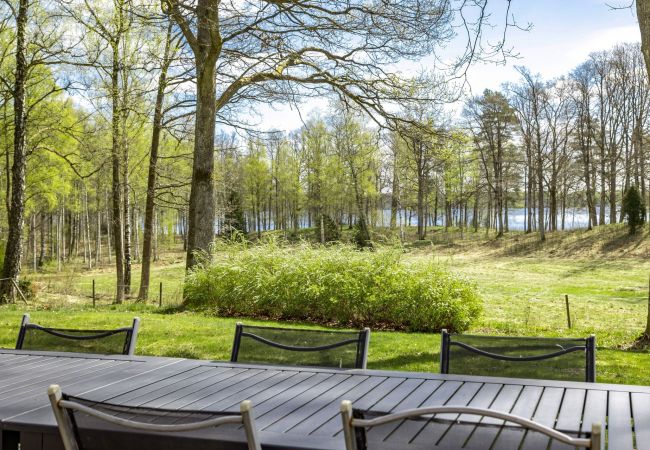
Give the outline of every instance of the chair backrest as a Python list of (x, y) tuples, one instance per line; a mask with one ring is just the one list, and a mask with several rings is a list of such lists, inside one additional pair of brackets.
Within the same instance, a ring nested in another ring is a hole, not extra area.
[(58, 385), (51, 385), (47, 390), (65, 450), (91, 450), (109, 448), (172, 448), (176, 450), (193, 449), (199, 450), (216, 448), (214, 427), (223, 427), (222, 438), (236, 446), (237, 442), (249, 450), (261, 450), (254, 419), (251, 402), (247, 400), (240, 403), (240, 413), (175, 410), (123, 406), (100, 402), (95, 402), (62, 393)]
[(341, 331), (294, 329), (256, 326), (250, 326), (237, 323), (231, 357), (231, 361), (248, 363), (337, 368), (366, 368), (370, 332), (368, 328), (355, 332)]
[(93, 330), (71, 329), (49, 328), (30, 323), (29, 314), (24, 314), (16, 344), (16, 350), (36, 350), (104, 354), (114, 354), (133, 355), (139, 329), (139, 318), (135, 317), (131, 326), (112, 330)]
[[(442, 406), (417, 408), (394, 413), (386, 413), (353, 409), (351, 401), (343, 400), (341, 404), (341, 413), (346, 450), (363, 450), (376, 448), (405, 449), (433, 448), (441, 435), (438, 424), (448, 426), (465, 426), (497, 427), (497, 432), (503, 434), (506, 428), (511, 428), (516, 432), (522, 428), (544, 435), (549, 439), (556, 440), (571, 447), (589, 448), (600, 450), (602, 444), (601, 425), (597, 423), (592, 425), (590, 438), (574, 437), (541, 424), (516, 415), (488, 409), (463, 406)], [(505, 422), (494, 421), (486, 422), (482, 421), (482, 416), (497, 419)], [(484, 448), (490, 448), (491, 442), (484, 442)], [(456, 448), (460, 448), (466, 442), (459, 442)], [(395, 432), (398, 426), (402, 432)], [(523, 434), (518, 434), (520, 441)], [(434, 414), (442, 414), (442, 417)]]
[(551, 338), (496, 336), (453, 335), (443, 329), (441, 339), (440, 373), (524, 378), (595, 382), (596, 377), (595, 366), (595, 338), (592, 334), (589, 338)]

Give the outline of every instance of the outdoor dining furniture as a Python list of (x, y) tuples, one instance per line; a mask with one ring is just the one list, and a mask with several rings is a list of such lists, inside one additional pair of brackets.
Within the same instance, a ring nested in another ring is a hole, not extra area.
[[(126, 407), (159, 408), (175, 411), (238, 412), (242, 401), (249, 400), (255, 405), (255, 419), (260, 443), (264, 449), (345, 450), (340, 411), (341, 400), (350, 400), (357, 409), (371, 412), (392, 413), (417, 408), (448, 406), (483, 408), (525, 418), (575, 438), (590, 438), (593, 423), (601, 423), (605, 442), (603, 448), (609, 450), (650, 450), (650, 387), (564, 381), (428, 373), (248, 364), (159, 357), (79, 354), (17, 350), (0, 350), (0, 423), (2, 450), (54, 450), (63, 450), (59, 432), (46, 391), (49, 385), (56, 383), (68, 394), (94, 402), (105, 402)], [(549, 449), (549, 438), (539, 433), (531, 433), (520, 427), (504, 425), (501, 419), (463, 414), (462, 420), (438, 420), (430, 431), (434, 449)], [(217, 427), (209, 433), (216, 449), (247, 448), (243, 434), (235, 435), (226, 427)], [(416, 442), (418, 431), (403, 426), (400, 432), (412, 432), (405, 440)], [(550, 445), (552, 450), (574, 448), (565, 444)]]
[[(447, 428), (450, 423), (466, 423), (484, 427), (499, 427), (503, 436), (511, 431), (520, 432), (522, 428), (528, 433), (540, 433), (546, 441), (550, 440), (573, 447), (588, 448), (601, 450), (601, 424), (593, 424), (589, 438), (573, 437), (549, 427), (525, 418), (503, 412), (482, 408), (463, 406), (442, 406), (417, 408), (391, 413), (384, 413), (354, 409), (351, 401), (345, 400), (341, 404), (341, 416), (346, 450), (358, 450), (391, 448), (416, 449), (431, 449), (437, 443), (430, 437), (439, 435), (438, 430), (441, 426)], [(481, 418), (499, 419), (498, 424), (480, 423)], [(414, 431), (418, 433), (412, 438)]]
[(341, 368), (366, 368), (367, 357), (370, 335), (370, 329), (366, 328), (359, 331), (342, 331), (253, 326), (237, 323), (231, 357), (232, 362), (294, 366), (303, 366)]
[(458, 335), (442, 330), (441, 337), (440, 372), (446, 374), (457, 374), (576, 381), (596, 382), (595, 362), (595, 336), (592, 335), (586, 338), (555, 338), (475, 335)]
[(24, 314), (22, 320), (15, 349), (22, 350), (61, 351), (82, 353), (105, 354), (113, 354), (134, 355), (140, 321), (139, 317), (134, 318), (131, 326), (111, 330), (83, 329), (72, 329), (44, 327), (30, 322), (29, 314)]
[[(59, 385), (50, 385), (47, 391), (65, 450), (91, 450), (122, 448), (173, 448), (177, 450), (209, 448), (214, 448), (214, 443), (209, 440), (210, 431), (216, 427), (231, 425), (228, 432), (237, 436), (239, 425), (243, 427), (248, 450), (261, 450), (251, 402), (247, 400), (240, 402), (240, 413), (199, 411), (181, 411), (157, 408), (127, 407), (104, 402), (95, 402), (62, 393)], [(205, 430), (209, 432), (202, 434), (196, 433)]]

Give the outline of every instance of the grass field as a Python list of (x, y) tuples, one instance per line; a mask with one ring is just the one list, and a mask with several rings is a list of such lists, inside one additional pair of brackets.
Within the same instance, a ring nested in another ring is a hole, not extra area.
[[(593, 233), (577, 232), (551, 236), (547, 246), (540, 246), (529, 236), (515, 235), (501, 241), (479, 238), (475, 235), (461, 239), (435, 234), (434, 244), (419, 246), (408, 251), (406, 258), (413, 260), (433, 258), (453, 271), (463, 274), (475, 281), (484, 300), (484, 312), (471, 329), (472, 333), (552, 336), (585, 336), (593, 333), (598, 337), (597, 377), (600, 382), (650, 385), (650, 352), (631, 350), (631, 346), (645, 326), (650, 261), (646, 256), (648, 238), (626, 238), (622, 227), (608, 227), (603, 231)], [(221, 318), (190, 312), (174, 312), (156, 307), (158, 282), (163, 280), (165, 305), (179, 302), (184, 267), (181, 253), (172, 253), (153, 270), (154, 301), (149, 304), (110, 305), (113, 277), (109, 268), (78, 273), (46, 274), (34, 277), (40, 290), (36, 302), (26, 307), (20, 304), (0, 307), (0, 347), (13, 346), (21, 314), (27, 310), (37, 324), (62, 326), (112, 327), (126, 325), (135, 314), (143, 318), (137, 353), (220, 360), (229, 359), (235, 322), (242, 319)], [(439, 335), (433, 334), (387, 332), (376, 331), (372, 333), (369, 368), (437, 372), (439, 355)], [(91, 305), (92, 279), (96, 279), (96, 290), (101, 297), (95, 310)], [(568, 330), (564, 294), (569, 296), (573, 329)], [(250, 324), (262, 322), (246, 320)]]

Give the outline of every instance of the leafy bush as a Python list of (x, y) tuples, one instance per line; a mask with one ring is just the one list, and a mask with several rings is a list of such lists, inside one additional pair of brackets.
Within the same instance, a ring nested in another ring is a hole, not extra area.
[(29, 279), (22, 278), (18, 280), (18, 286), (21, 291), (25, 297), (26, 300), (31, 300), (35, 298), (37, 294), (37, 286)]
[(401, 251), (394, 249), (379, 249), (373, 252), (356, 250), (352, 245), (312, 246), (304, 243), (284, 248), (273, 241), (257, 246), (216, 244), (214, 262), (204, 264), (188, 275), (185, 283), (185, 307), (211, 310), (222, 316), (242, 316), (305, 321), (349, 326), (418, 331), (438, 331), (443, 328), (460, 332), (466, 329), (481, 311), (481, 303), (474, 286), (465, 279), (452, 274), (432, 262), (406, 263), (401, 260)]

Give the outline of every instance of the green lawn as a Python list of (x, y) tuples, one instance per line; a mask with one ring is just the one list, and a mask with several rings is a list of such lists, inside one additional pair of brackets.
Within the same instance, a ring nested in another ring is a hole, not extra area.
[[(647, 312), (648, 279), (650, 261), (639, 257), (610, 260), (601, 256), (581, 256), (541, 257), (536, 253), (519, 256), (505, 256), (483, 251), (458, 251), (448, 247), (417, 248), (407, 254), (406, 259), (433, 258), (476, 283), (484, 301), (484, 312), (469, 332), (476, 333), (551, 336), (586, 336), (592, 333), (597, 336), (597, 379), (602, 382), (650, 385), (650, 352), (626, 350), (643, 329)], [(225, 360), (229, 358), (235, 322), (242, 319), (219, 318), (191, 312), (165, 313), (152, 304), (113, 306), (109, 304), (113, 278), (108, 269), (80, 274), (48, 275), (38, 277), (41, 293), (36, 303), (27, 307), (20, 304), (0, 307), (0, 346), (12, 347), (23, 310), (29, 311), (34, 322), (54, 326), (112, 327), (126, 325), (136, 313), (143, 319), (138, 346), (139, 354), (176, 356), (206, 359)], [(368, 363), (370, 368), (396, 370), (437, 371), (439, 362), (439, 334), (389, 332), (375, 331), (372, 335)], [(183, 273), (182, 256), (154, 269), (155, 296), (157, 301), (157, 281), (163, 280), (165, 304), (178, 302)], [(89, 291), (89, 281), (97, 279), (98, 290), (106, 294), (96, 309), (92, 310), (90, 298), (78, 296)], [(573, 329), (567, 329), (564, 294), (569, 294)], [(136, 267), (134, 283), (136, 287), (140, 267)], [(250, 324), (263, 322), (245, 319)]]

